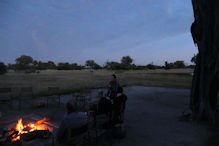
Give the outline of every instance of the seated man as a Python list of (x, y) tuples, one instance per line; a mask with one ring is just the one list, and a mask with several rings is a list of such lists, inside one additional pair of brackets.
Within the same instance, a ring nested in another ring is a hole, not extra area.
[(123, 89), (122, 87), (118, 87), (117, 96), (114, 98), (113, 103), (113, 123), (116, 124), (116, 123), (123, 122), (122, 120), (124, 119), (120, 119), (123, 117), (121, 117), (124, 112), (125, 108), (125, 105), (127, 100), (127, 96), (123, 93)]
[(109, 114), (112, 110), (112, 104), (109, 98), (108, 100), (107, 98), (103, 96), (103, 92), (102, 91), (98, 93), (98, 105), (97, 114)]
[[(87, 127), (87, 117), (84, 113), (80, 112), (77, 111), (77, 106), (76, 102), (71, 101), (67, 103), (66, 108), (66, 114), (63, 119), (56, 134), (57, 142), (62, 145), (67, 145), (69, 144), (69, 140), (68, 137), (69, 137), (68, 133), (69, 129), (71, 129), (73, 133), (75, 131), (76, 133), (72, 135), (78, 134), (79, 135), (86, 132), (87, 129), (84, 127)], [(77, 138), (74, 143), (82, 143), (80, 142), (82, 141), (78, 140), (82, 138)]]

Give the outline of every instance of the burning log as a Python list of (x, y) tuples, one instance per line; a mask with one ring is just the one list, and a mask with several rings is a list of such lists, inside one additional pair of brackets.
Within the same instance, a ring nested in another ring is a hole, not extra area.
[(14, 131), (7, 137), (6, 141), (11, 142), (9, 141), (13, 141), (11, 140), (15, 138), (18, 136), (19, 132), (20, 131)]
[(5, 131), (5, 132), (2, 137), (1, 136), (0, 142), (6, 143), (6, 145), (10, 144), (14, 142), (18, 142), (16, 144), (20, 142), (18, 141), (28, 141), (32, 140), (36, 138), (42, 138), (44, 139), (49, 138), (52, 133), (53, 129), (52, 127), (58, 128), (58, 127), (50, 123), (49, 124), (50, 119), (44, 118), (41, 120), (37, 120), (35, 123), (31, 122), (24, 124), (23, 125), (22, 119), (23, 118), (19, 119), (15, 127), (9, 130)]
[(28, 141), (32, 140), (36, 138), (41, 138), (45, 139), (50, 137), (51, 133), (49, 130), (36, 130), (34, 131), (22, 134), (20, 138), (22, 141)]

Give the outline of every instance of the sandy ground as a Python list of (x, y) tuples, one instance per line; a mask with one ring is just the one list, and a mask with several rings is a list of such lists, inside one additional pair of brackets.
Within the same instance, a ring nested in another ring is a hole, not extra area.
[(125, 88), (125, 92), (128, 96), (127, 106), (126, 111), (125, 120), (125, 124), (127, 132), (127, 137), (118, 143), (116, 141), (116, 145), (125, 146), (132, 146), (130, 145), (140, 146), (200, 146), (205, 145), (209, 135), (210, 135), (210, 132), (205, 124), (199, 124), (191, 122), (179, 122), (177, 118), (181, 115), (182, 111), (188, 107), (189, 99), (189, 90), (185, 89), (171, 89), (152, 87), (146, 87), (135, 86), (131, 87)]
[[(202, 124), (190, 121), (191, 122), (180, 122), (178, 119), (181, 114), (182, 114), (183, 110), (188, 109), (189, 97), (189, 90), (185, 89), (162, 88), (154, 87), (133, 86), (124, 88), (125, 95), (127, 93), (128, 98), (125, 115), (125, 121), (124, 125), (127, 132), (126, 138), (119, 140), (113, 140), (113, 145), (118, 146), (185, 146), (205, 146), (208, 139), (211, 134), (211, 131), (207, 125), (208, 124)], [(43, 109), (27, 110), (23, 109), (22, 111), (14, 110), (11, 111), (7, 110), (3, 111), (3, 116), (0, 121), (21, 117), (30, 114), (34, 114), (43, 117), (43, 116), (50, 117), (55, 123), (59, 124), (63, 116), (64, 112), (64, 103), (71, 99), (72, 99), (72, 95), (62, 95), (62, 102), (63, 104), (61, 108), (54, 107), (57, 105), (52, 106), (48, 109)], [(97, 90), (94, 90), (92, 94), (94, 98), (101, 89)]]

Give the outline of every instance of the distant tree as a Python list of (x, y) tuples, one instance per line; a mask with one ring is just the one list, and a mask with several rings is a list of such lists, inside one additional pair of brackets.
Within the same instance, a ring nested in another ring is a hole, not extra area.
[(20, 57), (16, 58), (15, 62), (16, 60), (16, 69), (19, 70), (23, 70), (30, 69), (33, 64), (33, 58), (31, 56), (21, 55)]
[(122, 65), (120, 63), (112, 61), (113, 62), (106, 62), (105, 66), (104, 67), (104, 68), (114, 70), (119, 70), (123, 69)]
[(56, 69), (56, 65), (53, 61), (43, 62), (39, 61), (38, 63), (33, 63), (36, 64), (37, 69), (41, 70), (52, 69)]
[(0, 74), (5, 74), (7, 71), (7, 66), (2, 62), (0, 62)]
[(185, 61), (176, 61), (173, 63), (168, 63), (166, 60), (165, 63), (164, 69), (172, 69), (181, 68), (185, 68), (186, 66), (184, 62)]
[(8, 67), (8, 69), (15, 70), (16, 68), (16, 64), (10, 64), (9, 62)]
[(133, 61), (133, 59), (129, 56), (123, 56), (121, 60), (121, 63), (125, 65), (131, 65), (131, 64)]
[(48, 61), (47, 65), (47, 69), (56, 69), (56, 64), (52, 61)]
[(71, 65), (73, 70), (79, 70), (84, 69), (84, 66), (79, 65), (76, 63), (72, 63)]
[(73, 63), (71, 64), (67, 62), (63, 63), (58, 63), (57, 69), (60, 70), (79, 70), (84, 69), (84, 66), (78, 65), (77, 63)]
[(145, 68), (153, 70), (157, 68), (156, 67), (153, 63), (151, 63), (145, 66), (147, 67)]
[(87, 60), (85, 64), (85, 66), (87, 66), (89, 68), (94, 68), (92, 67), (96, 64), (94, 60)]
[(186, 67), (184, 61), (175, 61), (174, 63), (174, 67), (177, 68), (185, 68)]
[(58, 63), (57, 69), (60, 70), (71, 70), (72, 69), (72, 65), (67, 62), (63, 63)]
[(93, 69), (102, 69), (102, 67), (100, 65), (96, 64), (93, 66)]
[(33, 66), (37, 68), (39, 63), (37, 60), (34, 60), (33, 62)]
[(37, 65), (37, 69), (42, 70), (46, 70), (47, 68), (47, 63), (39, 61)]
[(165, 64), (164, 69), (172, 69), (176, 68), (173, 62), (172, 64), (171, 61), (169, 64), (168, 61), (165, 61)]
[(99, 65), (93, 60), (87, 60), (85, 64), (88, 68), (95, 69), (100, 69), (103, 68)]
[(133, 60), (130, 56), (123, 56), (121, 60), (121, 64), (123, 69), (131, 69), (132, 68), (132, 64), (130, 64), (134, 61)]
[(170, 69), (170, 65), (166, 60), (165, 63), (164, 69)]
[(146, 69), (146, 66), (140, 65), (136, 65), (138, 66), (134, 65), (136, 66), (132, 68), (135, 70), (142, 70)]

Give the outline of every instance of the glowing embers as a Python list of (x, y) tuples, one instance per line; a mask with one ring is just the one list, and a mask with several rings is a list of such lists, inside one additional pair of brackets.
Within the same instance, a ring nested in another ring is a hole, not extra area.
[(11, 135), (10, 136), (11, 141), (24, 140), (30, 140), (36, 138), (45, 138), (49, 137), (51, 133), (53, 130), (54, 129), (50, 127), (52, 126), (50, 125), (55, 126), (48, 122), (50, 120), (46, 118), (45, 118), (34, 123), (31, 122), (26, 124), (23, 124), (22, 118), (20, 118), (17, 123), (15, 128), (11, 131)]

